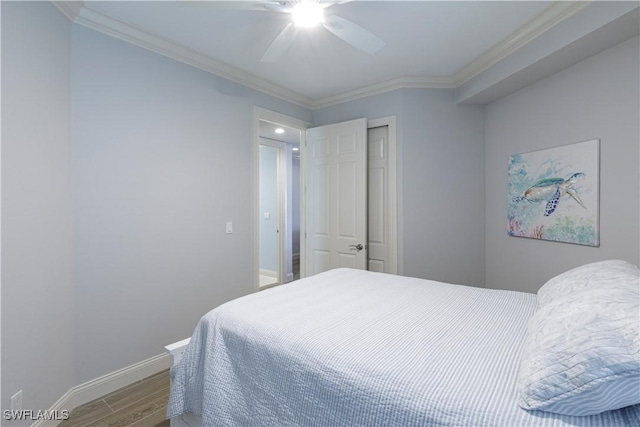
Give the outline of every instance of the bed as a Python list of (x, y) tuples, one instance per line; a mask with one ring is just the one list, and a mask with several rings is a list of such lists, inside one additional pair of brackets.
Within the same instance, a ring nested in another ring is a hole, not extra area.
[[(569, 303), (582, 308), (567, 310), (567, 302), (555, 306), (556, 301), (591, 292), (585, 299), (596, 301), (603, 286), (591, 280), (592, 274), (582, 271), (582, 283), (570, 275), (543, 287), (538, 295), (512, 291), (486, 289), (350, 269), (337, 269), (225, 303), (201, 318), (179, 362), (171, 368), (172, 385), (167, 414), (174, 425), (235, 426), (591, 426), (640, 426), (640, 362), (638, 350), (638, 268), (619, 261), (618, 269), (605, 275), (622, 288), (614, 304), (616, 327), (624, 337), (613, 344), (616, 361), (599, 379), (574, 357), (559, 370), (540, 363), (551, 350), (538, 348), (553, 334), (551, 357), (557, 365), (559, 337), (584, 309), (591, 311), (585, 303)], [(579, 375), (592, 375), (581, 384), (561, 385), (550, 391), (547, 380), (560, 376), (566, 384), (572, 369), (581, 369)], [(590, 363), (601, 349), (597, 345), (578, 352)], [(545, 318), (532, 325), (544, 310), (561, 314), (562, 320)], [(603, 322), (591, 319), (587, 329), (592, 334), (593, 323)], [(575, 340), (576, 331), (569, 330), (570, 340)], [(593, 337), (578, 345), (592, 345)]]

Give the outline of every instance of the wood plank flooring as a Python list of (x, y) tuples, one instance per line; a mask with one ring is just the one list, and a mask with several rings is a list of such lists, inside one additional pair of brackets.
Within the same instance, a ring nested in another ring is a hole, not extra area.
[(69, 419), (60, 423), (58, 427), (169, 427), (170, 423), (165, 418), (170, 386), (169, 369), (159, 373), (76, 408), (70, 414)]

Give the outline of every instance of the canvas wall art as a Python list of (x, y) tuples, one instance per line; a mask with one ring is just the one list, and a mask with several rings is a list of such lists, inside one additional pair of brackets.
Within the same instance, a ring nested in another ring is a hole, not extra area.
[(587, 141), (533, 152), (510, 156), (508, 170), (508, 235), (592, 246), (599, 246), (599, 139)]

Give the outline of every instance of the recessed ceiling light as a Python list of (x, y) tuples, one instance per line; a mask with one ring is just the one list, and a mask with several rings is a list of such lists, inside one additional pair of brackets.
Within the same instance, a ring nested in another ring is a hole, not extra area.
[(274, 132), (277, 134), (283, 134), (285, 132), (283, 128), (276, 128)]
[(299, 148), (297, 147), (293, 147), (292, 150), (293, 151), (297, 152), (298, 150), (299, 152)]
[(313, 27), (324, 21), (324, 15), (323, 8), (319, 2), (311, 1), (302, 1), (294, 6), (292, 13), (294, 23), (299, 27)]

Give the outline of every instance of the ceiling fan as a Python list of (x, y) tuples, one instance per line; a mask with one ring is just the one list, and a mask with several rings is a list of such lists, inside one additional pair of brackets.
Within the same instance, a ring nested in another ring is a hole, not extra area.
[(292, 19), (276, 37), (266, 50), (261, 58), (261, 62), (276, 62), (290, 46), (298, 32), (303, 29), (320, 25), (350, 45), (364, 52), (372, 54), (378, 51), (385, 46), (385, 42), (374, 34), (354, 23), (334, 14), (326, 14), (327, 9), (337, 4), (344, 4), (350, 1), (312, 0), (276, 1), (265, 0), (260, 2), (233, 2), (233, 8), (241, 9), (262, 10), (290, 14)]

